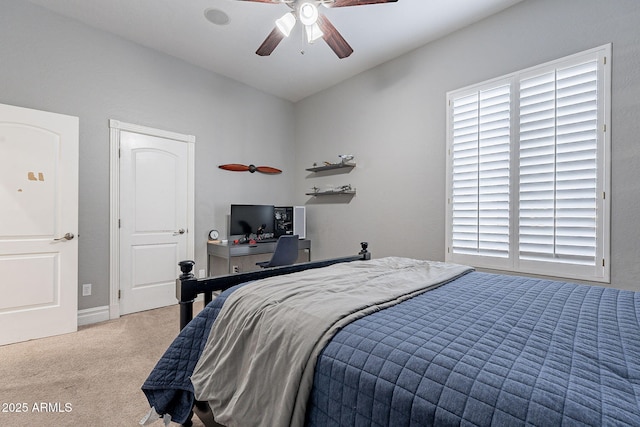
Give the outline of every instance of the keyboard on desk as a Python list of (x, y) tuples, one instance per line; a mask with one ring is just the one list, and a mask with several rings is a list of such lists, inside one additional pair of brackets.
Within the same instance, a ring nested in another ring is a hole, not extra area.
[(276, 238), (269, 238), (271, 239), (266, 239), (256, 240), (256, 243), (268, 243), (277, 242), (278, 239)]

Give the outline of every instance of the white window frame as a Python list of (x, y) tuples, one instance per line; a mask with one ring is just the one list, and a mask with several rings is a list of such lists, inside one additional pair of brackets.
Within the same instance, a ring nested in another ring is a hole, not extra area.
[[(610, 224), (611, 128), (611, 43), (553, 61), (453, 91), (447, 93), (447, 116), (446, 236), (445, 261), (469, 265), (479, 268), (599, 282), (610, 282)], [(519, 82), (525, 78), (594, 59), (598, 60), (597, 157), (597, 174), (596, 191), (597, 197), (596, 260), (594, 265), (587, 266), (548, 261), (521, 260), (519, 256), (519, 151), (520, 134), (519, 105), (520, 91)], [(510, 165), (509, 226), (509, 253), (507, 258), (482, 255), (456, 253), (453, 249), (453, 105), (456, 99), (509, 83), (511, 88)]]

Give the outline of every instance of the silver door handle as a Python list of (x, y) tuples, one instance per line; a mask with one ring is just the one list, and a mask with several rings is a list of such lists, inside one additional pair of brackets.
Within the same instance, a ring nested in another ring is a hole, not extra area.
[(181, 235), (185, 233), (185, 230), (181, 228), (182, 229), (180, 229), (173, 233), (174, 236), (179, 235)]
[(54, 241), (62, 241), (67, 240), (65, 241), (71, 240), (75, 237), (73, 233), (66, 233), (63, 237), (54, 239)]

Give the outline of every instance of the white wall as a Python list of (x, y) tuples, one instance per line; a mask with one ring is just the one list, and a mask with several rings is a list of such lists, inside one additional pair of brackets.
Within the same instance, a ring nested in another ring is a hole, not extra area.
[[(294, 185), (290, 166), (294, 163), (294, 140), (293, 107), (291, 103), (100, 31), (88, 27), (21, 0), (0, 0), (0, 103), (79, 116), (80, 123), (79, 283), (93, 283), (93, 296), (79, 298), (79, 309), (109, 305), (109, 118), (196, 136), (196, 220), (195, 233), (197, 269), (206, 267), (206, 234), (212, 227), (226, 233), (226, 215), (231, 203), (262, 203), (291, 204)], [(224, 163), (265, 164), (284, 169), (283, 175), (271, 175), (225, 172), (216, 167)]]
[[(368, 240), (374, 256), (398, 255), (443, 260), (445, 248), (445, 93), (449, 91), (608, 43), (613, 43), (612, 140), (612, 286), (640, 291), (640, 225), (640, 179), (638, 166), (640, 162), (640, 41), (640, 3), (636, 0), (526, 0), (505, 11), (353, 78), (296, 104), (297, 175), (296, 180), (297, 202), (308, 206), (308, 233), (314, 244), (314, 258), (325, 258), (353, 253), (361, 240)], [(335, 161), (340, 153), (356, 154), (357, 167), (348, 174), (312, 178), (304, 169), (317, 161)], [(358, 192), (350, 202), (315, 199), (303, 195), (308, 188), (327, 184), (352, 183)]]

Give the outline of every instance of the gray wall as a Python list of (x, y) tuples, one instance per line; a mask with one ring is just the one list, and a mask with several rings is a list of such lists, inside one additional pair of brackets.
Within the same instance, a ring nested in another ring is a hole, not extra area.
[[(640, 291), (640, 256), (640, 182), (640, 143), (640, 3), (636, 0), (526, 0), (503, 12), (362, 74), (296, 104), (297, 175), (296, 180), (297, 203), (307, 205), (309, 237), (314, 240), (314, 257), (321, 258), (351, 253), (360, 240), (369, 240), (374, 256), (401, 255), (443, 261), (445, 248), (445, 182), (446, 92), (611, 42), (613, 46), (612, 137), (612, 205), (611, 256), (612, 286)], [(315, 177), (303, 170), (319, 160), (335, 161), (340, 153), (356, 154), (357, 167), (349, 174)], [(356, 186), (357, 194), (352, 200), (310, 198), (303, 195), (310, 187), (346, 183)]]
[[(294, 105), (228, 79), (59, 16), (20, 0), (0, 0), (0, 102), (78, 116), (80, 120), (80, 250), (79, 283), (93, 283), (94, 295), (79, 298), (79, 309), (108, 305), (109, 209), (109, 118), (196, 136), (196, 263), (204, 269), (207, 231), (214, 227), (224, 232), (229, 203), (306, 204), (309, 236), (313, 241), (313, 259), (352, 254), (361, 240), (368, 240), (375, 256), (397, 255), (444, 260), (445, 218), (445, 92), (607, 43), (613, 42), (612, 205), (612, 280), (615, 287), (640, 290), (638, 282), (640, 245), (640, 181), (637, 166), (640, 162), (640, 41), (640, 3), (636, 0), (526, 0), (506, 11), (360, 75)], [(336, 161), (342, 153), (355, 153), (358, 166), (351, 173), (315, 176), (304, 170), (315, 162)], [(250, 163), (259, 162), (285, 169), (282, 175), (234, 174), (216, 169), (218, 164), (231, 162)], [(304, 197), (310, 187), (351, 183), (358, 193), (353, 199)]]
[[(196, 208), (195, 240), (197, 268), (205, 268), (206, 234), (212, 227), (226, 233), (226, 217), (230, 203), (262, 203), (291, 204), (294, 186), (290, 165), (294, 164), (294, 136), (293, 107), (291, 103), (153, 51), (88, 27), (21, 0), (0, 0), (0, 103), (78, 116), (80, 120), (79, 268), (79, 285), (93, 283), (93, 296), (79, 298), (79, 309), (106, 306), (109, 302), (109, 118), (196, 136), (195, 152)], [(240, 174), (218, 170), (217, 165), (224, 163), (258, 163), (283, 168), (282, 175)]]

